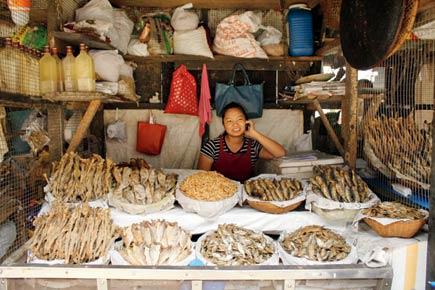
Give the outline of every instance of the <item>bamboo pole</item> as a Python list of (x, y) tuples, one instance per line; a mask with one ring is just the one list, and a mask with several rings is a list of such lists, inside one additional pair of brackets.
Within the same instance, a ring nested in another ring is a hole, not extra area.
[(346, 111), (347, 115), (345, 120), (342, 119), (342, 125), (345, 125), (346, 130), (345, 147), (345, 161), (351, 168), (355, 168), (356, 164), (357, 152), (357, 123), (358, 101), (358, 92), (357, 88), (358, 78), (357, 80), (358, 71), (347, 64), (346, 67), (346, 100), (344, 109), (342, 112)]
[(73, 137), (67, 150), (67, 153), (71, 152), (76, 151), (82, 140), (85, 136), (86, 132), (88, 129), (92, 121), (102, 102), (101, 100), (94, 100), (90, 102), (88, 107)]
[(333, 142), (339, 152), (341, 156), (345, 157), (345, 151), (338, 138), (336, 134), (329, 121), (324, 113), (322, 108), (318, 100), (316, 98), (314, 101), (313, 99), (313, 104), (318, 112), (319, 112), (321, 120), (325, 127), (329, 136)]

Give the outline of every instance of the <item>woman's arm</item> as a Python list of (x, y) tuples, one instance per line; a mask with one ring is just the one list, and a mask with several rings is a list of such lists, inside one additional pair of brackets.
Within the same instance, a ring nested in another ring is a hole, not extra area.
[(198, 162), (197, 169), (201, 170), (210, 171), (212, 167), (213, 161), (214, 163), (213, 159), (212, 159), (205, 155), (201, 153), (200, 154)]
[(246, 136), (255, 140), (260, 143), (263, 147), (260, 152), (259, 157), (263, 159), (269, 159), (278, 158), (286, 155), (286, 151), (283, 146), (272, 139), (255, 130), (254, 122), (250, 121), (247, 121), (247, 124), (249, 124), (249, 129), (244, 132)]

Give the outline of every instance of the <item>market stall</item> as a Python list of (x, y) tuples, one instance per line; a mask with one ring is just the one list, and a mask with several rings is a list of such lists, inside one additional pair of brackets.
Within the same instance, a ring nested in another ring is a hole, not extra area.
[[(431, 276), (425, 276), (431, 237), (429, 194), (432, 170), (434, 41), (433, 36), (434, 7), (424, 1), (388, 1), (354, 8), (360, 1), (308, 1), (301, 6), (295, 1), (191, 1), (118, 1), (95, 0), (84, 2), (52, 0), (42, 4), (35, 0), (0, 3), (0, 33), (5, 42), (0, 51), (0, 109), (0, 145), (0, 234), (0, 282), (0, 289), (148, 289), (373, 289), (424, 289)], [(285, 155), (258, 163), (250, 178), (238, 181), (215, 171), (196, 170), (202, 146), (223, 133), (222, 111), (235, 100), (255, 123), (255, 129), (282, 145)], [(387, 31), (379, 30), (372, 19), (385, 17)], [(382, 41), (376, 48), (366, 37), (368, 30)]]

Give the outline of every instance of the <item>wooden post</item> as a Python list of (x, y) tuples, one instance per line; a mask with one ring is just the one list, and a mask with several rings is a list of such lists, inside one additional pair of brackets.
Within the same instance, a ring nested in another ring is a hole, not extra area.
[(345, 156), (345, 151), (338, 138), (334, 130), (330, 124), (329, 121), (324, 113), (322, 108), (318, 100), (316, 98), (314, 101), (313, 99), (313, 104), (318, 112), (319, 112), (321, 120), (325, 127), (329, 136), (338, 150), (340, 154), (344, 159)]
[[(428, 221), (429, 227), (428, 245), (427, 254), (427, 270), (426, 281), (435, 282), (435, 231), (434, 233), (435, 227), (435, 161), (435, 150), (432, 150), (431, 179), (431, 183), (429, 199), (429, 206), (430, 212)], [(432, 120), (432, 132), (435, 132), (435, 122)], [(432, 133), (432, 144), (435, 144), (435, 134)], [(432, 289), (427, 283), (427, 289)], [(435, 120), (435, 110), (433, 116), (433, 120)]]
[(63, 109), (61, 105), (50, 105), (47, 109), (47, 115), (48, 117), (47, 121), (48, 135), (50, 139), (49, 148), (50, 158), (52, 161), (56, 161), (60, 159), (63, 154), (63, 142), (64, 128), (63, 124), (64, 122), (64, 118)]
[(357, 77), (358, 71), (347, 64), (346, 67), (346, 100), (342, 106), (342, 126), (345, 130), (344, 134), (346, 135), (345, 142), (345, 161), (350, 167), (355, 168), (356, 164), (357, 152), (357, 123), (358, 101), (358, 94), (357, 85), (358, 81)]
[(92, 121), (102, 102), (101, 100), (94, 100), (90, 102), (88, 107), (77, 129), (77, 130), (72, 138), (69, 146), (67, 150), (67, 153), (76, 151), (82, 140), (85, 136), (86, 132), (88, 129)]

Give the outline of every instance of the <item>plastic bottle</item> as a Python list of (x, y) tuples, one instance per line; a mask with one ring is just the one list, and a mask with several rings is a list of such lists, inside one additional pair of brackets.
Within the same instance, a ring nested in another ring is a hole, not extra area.
[(76, 73), (77, 85), (78, 91), (95, 91), (95, 74), (93, 62), (92, 57), (86, 52), (86, 48), (83, 42), (80, 46), (80, 54), (76, 58), (75, 62), (76, 66)]
[(38, 53), (35, 49), (31, 49), (30, 52), (31, 72), (30, 93), (30, 94), (34, 96), (38, 96), (40, 95), (39, 86), (39, 58)]
[(288, 52), (290, 56), (309, 56), (313, 55), (314, 51), (313, 42), (313, 26), (311, 10), (307, 6), (306, 4), (297, 4), (289, 6), (289, 11), (287, 16), (288, 20), (289, 42), (289, 52)]
[(58, 55), (58, 49), (55, 47), (53, 47), (52, 50), (52, 55), (55, 60), (56, 60), (57, 70), (57, 79), (58, 77), (57, 84), (57, 90), (60, 92), (64, 91), (63, 74), (62, 63)]
[(57, 67), (56, 60), (51, 56), (49, 47), (47, 45), (44, 50), (44, 56), (40, 59), (39, 64), (40, 86), (40, 93), (43, 94), (47, 93), (56, 92), (58, 87), (57, 82), (58, 82), (57, 71)]
[(75, 65), (75, 58), (72, 52), (72, 48), (71, 46), (67, 46), (67, 52), (66, 56), (62, 61), (63, 74), (64, 82), (64, 87), (65, 91), (70, 92), (77, 91), (77, 83)]

